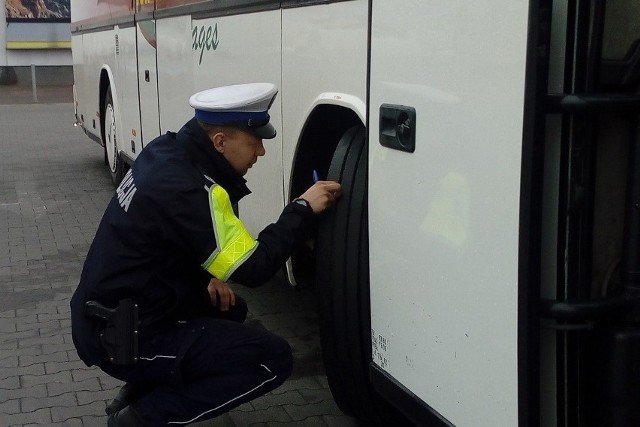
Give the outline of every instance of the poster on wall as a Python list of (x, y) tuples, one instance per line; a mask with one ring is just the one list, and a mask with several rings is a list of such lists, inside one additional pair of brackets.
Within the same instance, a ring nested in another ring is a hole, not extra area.
[(70, 0), (5, 0), (6, 16), (7, 22), (70, 22)]

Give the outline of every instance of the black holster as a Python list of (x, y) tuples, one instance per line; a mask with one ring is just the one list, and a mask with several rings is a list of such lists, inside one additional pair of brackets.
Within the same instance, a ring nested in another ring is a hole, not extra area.
[(118, 306), (114, 309), (106, 307), (96, 301), (87, 301), (85, 304), (85, 315), (90, 318), (97, 319), (103, 322), (104, 326), (100, 333), (100, 341), (107, 353), (111, 364), (120, 365), (135, 364), (138, 360), (138, 306), (134, 303), (132, 299), (124, 299), (119, 301)]

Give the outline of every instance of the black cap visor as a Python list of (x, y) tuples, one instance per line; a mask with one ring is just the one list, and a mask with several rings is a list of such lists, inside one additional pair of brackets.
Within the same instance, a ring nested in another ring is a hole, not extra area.
[(255, 123), (255, 121), (250, 120), (247, 122), (237, 122), (228, 124), (246, 132), (250, 133), (262, 139), (274, 139), (277, 133), (275, 129), (271, 123), (267, 120), (266, 121), (262, 121), (259, 123)]
[(244, 127), (248, 132), (253, 134), (263, 139), (274, 139), (277, 133), (274, 127), (269, 123), (261, 126), (255, 127)]

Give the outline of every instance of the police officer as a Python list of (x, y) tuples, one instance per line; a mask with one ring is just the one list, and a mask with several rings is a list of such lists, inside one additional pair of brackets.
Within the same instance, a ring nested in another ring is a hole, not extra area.
[(214, 88), (197, 93), (190, 98), (190, 105), (195, 108), (195, 116), (176, 133), (168, 132), (146, 146), (124, 178), (108, 206), (87, 256), (79, 284), (71, 300), (72, 334), (79, 356), (88, 366), (97, 365), (108, 374), (127, 383), (108, 409), (108, 426), (140, 426), (181, 425), (214, 417), (279, 386), (291, 374), (292, 356), (288, 343), (272, 333), (243, 325), (247, 310), (246, 303), (224, 283), (229, 280), (248, 286), (257, 286), (266, 282), (283, 266), (313, 215), (322, 212), (340, 196), (340, 184), (329, 181), (318, 181), (297, 199), (287, 205), (276, 222), (268, 226), (254, 239), (234, 213), (233, 206), (250, 192), (243, 177), (265, 151), (262, 140), (275, 138), (277, 132), (269, 122), (268, 110), (277, 94), (275, 86), (266, 82)]

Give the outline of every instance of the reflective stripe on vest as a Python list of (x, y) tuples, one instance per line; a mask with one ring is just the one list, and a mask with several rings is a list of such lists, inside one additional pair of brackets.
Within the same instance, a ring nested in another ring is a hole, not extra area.
[(216, 239), (217, 248), (201, 266), (218, 279), (226, 281), (233, 272), (252, 254), (258, 244), (245, 227), (243, 223), (235, 216), (228, 194), (221, 186), (214, 184), (209, 188), (209, 203)]

